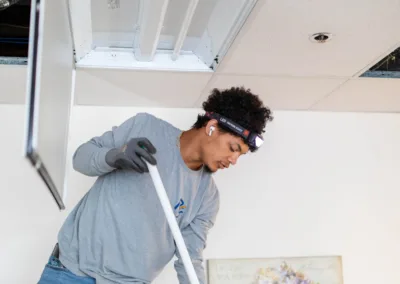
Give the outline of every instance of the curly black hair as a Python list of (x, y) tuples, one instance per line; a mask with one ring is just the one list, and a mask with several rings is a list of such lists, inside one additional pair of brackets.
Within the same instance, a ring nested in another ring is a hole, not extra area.
[[(267, 107), (263, 105), (263, 103), (256, 94), (252, 93), (250, 89), (246, 89), (243, 87), (232, 87), (228, 89), (221, 90), (217, 89), (213, 89), (207, 100), (202, 104), (204, 111), (217, 113), (237, 123), (247, 129), (260, 135), (266, 131), (264, 129), (268, 121), (273, 121), (272, 111)], [(205, 126), (210, 119), (204, 115), (198, 115), (197, 120), (192, 127), (193, 128), (198, 129)], [(239, 136), (239, 135), (220, 125), (218, 125), (221, 131), (228, 132), (234, 135)], [(257, 149), (249, 149), (253, 152)]]

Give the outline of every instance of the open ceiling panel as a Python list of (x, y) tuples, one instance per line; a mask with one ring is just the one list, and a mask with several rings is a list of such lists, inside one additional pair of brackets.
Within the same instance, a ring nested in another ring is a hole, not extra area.
[(101, 1), (79, 0), (70, 0), (71, 16), (75, 46), (77, 66), (82, 67), (136, 69), (189, 71), (212, 72), (218, 65), (224, 56), (258, 0), (125, 0), (105, 0)]
[(27, 65), (29, 35), (30, 13), (30, 1), (26, 0), (0, 0), (0, 64), (15, 65)]
[(368, 70), (359, 77), (362, 77), (387, 78), (400, 78), (400, 47), (398, 47), (398, 48), (391, 52), (382, 59)]

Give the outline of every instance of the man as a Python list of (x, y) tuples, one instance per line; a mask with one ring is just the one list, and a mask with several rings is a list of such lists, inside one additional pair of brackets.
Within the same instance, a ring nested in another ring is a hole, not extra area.
[(254, 152), (262, 143), (262, 134), (268, 120), (272, 120), (271, 111), (265, 107), (256, 95), (243, 88), (233, 88), (222, 91), (214, 89), (208, 99), (202, 104), (205, 114), (199, 115), (192, 128), (187, 131), (181, 131), (170, 124), (149, 114), (140, 113), (101, 135), (93, 138), (79, 147), (74, 154), (73, 163), (74, 169), (83, 174), (98, 177), (92, 188), (81, 200), (69, 215), (59, 233), (57, 246), (44, 270), (39, 284), (95, 283), (99, 284), (118, 283), (151, 283), (159, 274), (175, 254), (179, 258), (174, 264), (180, 284), (190, 283), (150, 176), (145, 161), (157, 166), (173, 208), (181, 231), (200, 282), (205, 283), (202, 256), (209, 230), (214, 225), (219, 207), (219, 194), (211, 174), (235, 164), (239, 157), (249, 152)]

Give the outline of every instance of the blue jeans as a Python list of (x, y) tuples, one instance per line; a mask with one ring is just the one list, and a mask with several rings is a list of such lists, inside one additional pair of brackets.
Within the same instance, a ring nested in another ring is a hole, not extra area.
[(96, 284), (95, 278), (78, 276), (74, 274), (65, 267), (61, 263), (55, 256), (51, 256), (43, 272), (38, 284)]

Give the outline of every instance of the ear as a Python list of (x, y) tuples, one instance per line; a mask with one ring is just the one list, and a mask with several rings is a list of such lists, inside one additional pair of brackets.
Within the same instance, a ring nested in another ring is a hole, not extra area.
[(218, 131), (218, 129), (217, 124), (218, 124), (217, 120), (213, 119), (211, 119), (207, 124), (205, 128), (206, 134), (207, 136), (211, 136), (214, 133)]

